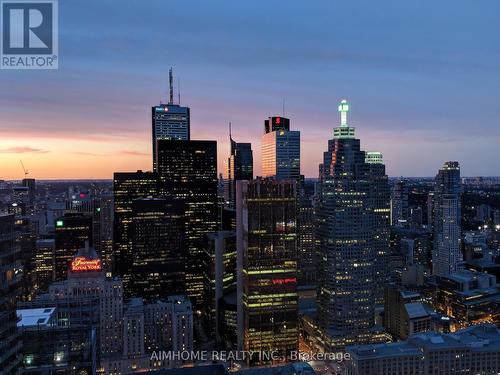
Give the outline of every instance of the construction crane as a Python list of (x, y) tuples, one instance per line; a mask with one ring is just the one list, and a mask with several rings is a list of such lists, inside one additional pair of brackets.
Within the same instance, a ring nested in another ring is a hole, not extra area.
[(21, 159), (20, 160), (20, 161), (22, 168), (24, 172), (25, 178), (27, 178), (27, 177), (29, 173), (29, 172), (25, 167)]

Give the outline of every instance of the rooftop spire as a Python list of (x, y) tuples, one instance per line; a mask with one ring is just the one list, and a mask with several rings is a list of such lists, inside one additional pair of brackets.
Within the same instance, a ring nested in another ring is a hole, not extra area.
[(346, 99), (342, 99), (338, 107), (338, 111), (340, 112), (341, 120), (341, 121), (340, 125), (343, 127), (349, 126), (347, 124), (347, 115), (349, 110), (349, 106)]
[(172, 105), (173, 103), (173, 75), (172, 66), (169, 70), (169, 102), (168, 104)]

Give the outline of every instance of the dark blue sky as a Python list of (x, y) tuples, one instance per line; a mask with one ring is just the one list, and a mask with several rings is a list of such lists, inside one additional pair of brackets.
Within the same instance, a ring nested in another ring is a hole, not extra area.
[(302, 135), (302, 172), (314, 178), (333, 127), (338, 124), (337, 102), (346, 97), (351, 103), (350, 123), (356, 127), (364, 149), (382, 151), (390, 175), (432, 176), (445, 160), (459, 160), (462, 166), (462, 175), (500, 175), (499, 157), (500, 137), (500, 1), (395, 1), (170, 1), (60, 1), (59, 71), (0, 71), (0, 128), (5, 144), (0, 148), (1, 178), (19, 178), (18, 155), (27, 161), (38, 178), (59, 177), (111, 177), (114, 170), (150, 169), (150, 107), (167, 96), (168, 67), (173, 66), (175, 77), (181, 80), (182, 103), (192, 108), (192, 139), (218, 139), (220, 169), (227, 154), (227, 123), (232, 120), (234, 138), (239, 141), (252, 141), (255, 154), (256, 170), (260, 172), (260, 140), (264, 118), (281, 113), (283, 97), (286, 102), (286, 114)]

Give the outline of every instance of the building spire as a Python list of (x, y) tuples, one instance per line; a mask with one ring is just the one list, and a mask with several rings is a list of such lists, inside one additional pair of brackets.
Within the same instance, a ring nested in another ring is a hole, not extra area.
[(346, 99), (342, 99), (338, 107), (338, 111), (340, 112), (341, 120), (341, 124), (340, 122), (341, 127), (347, 127), (347, 115), (349, 110), (349, 106)]
[(172, 66), (169, 70), (169, 104), (172, 105), (173, 103), (173, 75)]

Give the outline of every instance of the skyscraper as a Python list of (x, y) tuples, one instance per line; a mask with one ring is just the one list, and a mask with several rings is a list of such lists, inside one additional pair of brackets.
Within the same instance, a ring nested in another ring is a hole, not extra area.
[(230, 155), (227, 161), (226, 184), (224, 193), (225, 203), (231, 208), (235, 209), (235, 201), (236, 181), (241, 180), (253, 180), (253, 153), (251, 147), (251, 143), (237, 143), (232, 138), (230, 127)]
[(130, 291), (135, 296), (140, 296), (149, 300), (160, 299), (169, 295), (185, 293), (185, 272), (186, 252), (184, 207), (182, 201), (153, 198), (135, 199), (132, 204), (132, 261)]
[(180, 106), (180, 98), (178, 103), (174, 105), (173, 94), (173, 84), (172, 69), (170, 69), (169, 74), (170, 91), (169, 102), (166, 104), (162, 104), (152, 107), (152, 139), (153, 161), (153, 165), (155, 172), (157, 167), (156, 163), (157, 153), (157, 140), (167, 139), (190, 140), (190, 111), (189, 107), (184, 107)]
[(460, 247), (461, 227), (461, 195), (460, 172), (459, 162), (454, 161), (450, 161), (445, 163), (438, 173), (435, 179), (435, 187), (433, 199), (433, 211), (434, 215), (433, 222), (433, 250), (432, 259), (433, 275), (446, 276), (456, 271), (460, 263), (463, 259)]
[(139, 171), (135, 172), (120, 172), (114, 173), (113, 189), (114, 199), (114, 223), (113, 236), (114, 252), (113, 267), (117, 274), (123, 278), (124, 292), (126, 297), (130, 297), (131, 293), (130, 284), (133, 258), (132, 239), (133, 202), (138, 198), (157, 197), (157, 190), (158, 180), (157, 173)]
[(88, 215), (78, 214), (67, 214), (56, 219), (55, 232), (55, 281), (66, 280), (70, 262), (76, 253), (85, 246), (85, 242), (92, 243), (92, 217)]
[(278, 179), (293, 179), (298, 180), (300, 176), (300, 131), (290, 131), (290, 119), (282, 117), (271, 117), (265, 121), (264, 134), (262, 137), (262, 173), (263, 177), (274, 177)]
[(394, 185), (392, 193), (391, 202), (391, 225), (401, 227), (407, 226), (409, 214), (408, 205), (408, 186), (404, 180), (398, 180)]
[[(237, 263), (238, 325), (239, 349), (263, 354), (276, 351), (283, 357), (298, 349), (298, 304), (297, 281), (297, 189), (295, 180), (258, 179), (251, 181), (241, 181), (237, 183)], [(250, 364), (272, 363), (271, 359), (256, 356), (249, 359)]]
[(22, 344), (20, 334), (17, 329), (16, 300), (19, 296), (21, 291), (21, 284), (23, 273), (20, 257), (20, 249), (15, 240), (14, 221), (14, 215), (0, 215), (0, 257), (1, 261), (0, 266), (0, 333), (0, 370), (2, 374), (19, 374), (19, 371), (22, 359)]
[(164, 198), (183, 201), (185, 210), (185, 231), (187, 243), (186, 284), (187, 293), (192, 300), (194, 306), (198, 309), (203, 304), (204, 264), (203, 256), (208, 245), (207, 234), (218, 230), (218, 206), (217, 191), (218, 187), (217, 172), (217, 142), (211, 141), (158, 140), (158, 161), (159, 195)]
[(340, 103), (341, 125), (334, 129), (334, 138), (328, 141), (328, 150), (324, 154), (317, 212), (317, 237), (319, 249), (318, 290), (318, 318), (320, 329), (332, 347), (338, 347), (357, 340), (369, 340), (370, 330), (374, 324), (374, 309), (376, 301), (383, 302), (383, 287), (388, 275), (390, 196), (388, 181), (380, 153), (368, 152), (360, 150), (360, 140), (355, 138), (355, 128), (347, 124), (348, 103), (344, 100)]

